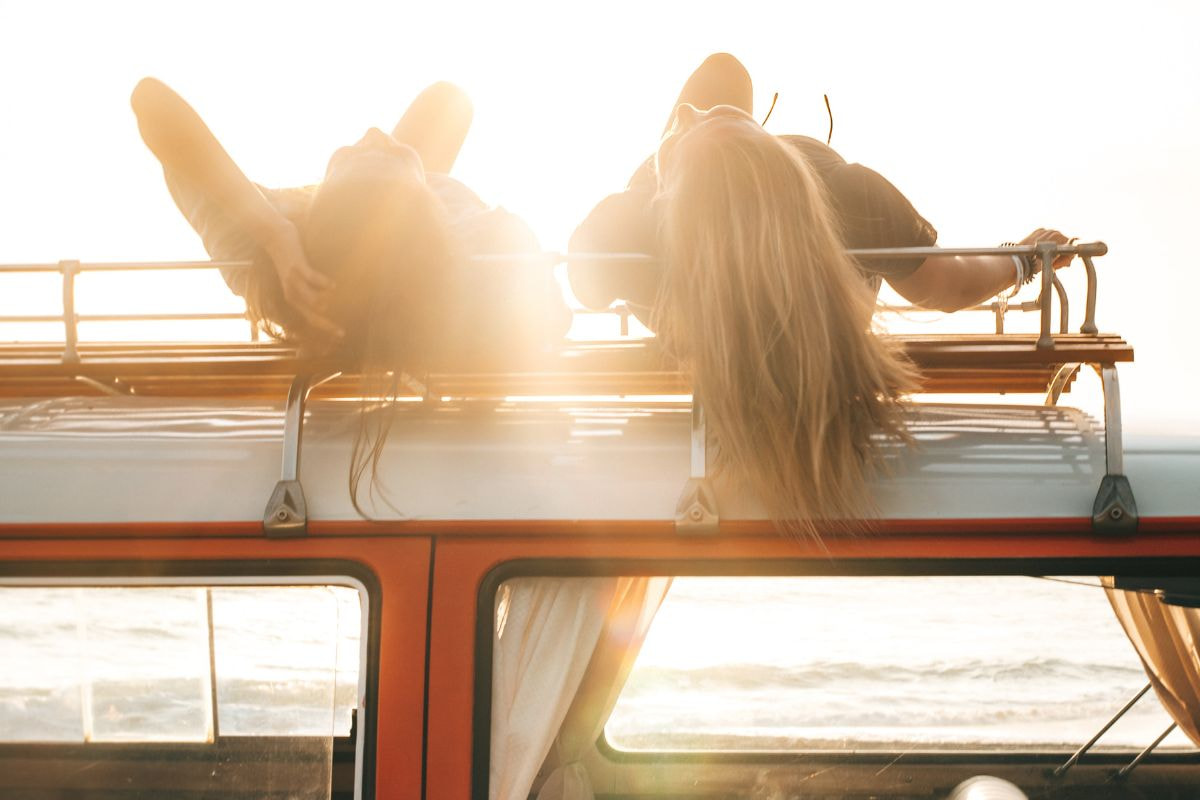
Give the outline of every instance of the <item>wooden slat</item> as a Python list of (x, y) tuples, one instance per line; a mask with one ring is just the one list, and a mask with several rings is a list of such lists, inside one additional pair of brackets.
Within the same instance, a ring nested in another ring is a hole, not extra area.
[(895, 337), (902, 341), (909, 356), (919, 367), (967, 368), (1048, 365), (1074, 362), (1087, 363), (1116, 363), (1133, 361), (1133, 348), (1115, 335), (1097, 335), (1069, 334), (1056, 337), (1054, 348), (1037, 348), (1035, 335), (985, 335), (942, 337)]
[[(98, 394), (102, 392), (74, 378), (82, 376), (103, 382), (118, 380), (140, 394), (156, 396), (216, 396), (280, 398), (294, 375), (335, 370), (340, 366), (331, 360), (307, 358), (283, 344), (130, 344), (81, 344), (78, 363), (63, 363), (60, 346), (53, 344), (0, 344), (0, 397), (36, 397)], [(431, 375), (426, 382), (434, 395), (489, 397), (520, 395), (670, 395), (690, 392), (685, 378), (671, 367), (652, 341), (572, 344), (553, 354), (535, 354), (517, 358), (495, 371)], [(1108, 364), (1133, 361), (1133, 348), (1118, 336), (1073, 334), (1057, 336), (1054, 349), (1037, 349), (1035, 335), (895, 336), (922, 374), (924, 392), (1043, 392), (1061, 363)], [(356, 396), (361, 390), (360, 379), (350, 373), (319, 388), (318, 396)]]

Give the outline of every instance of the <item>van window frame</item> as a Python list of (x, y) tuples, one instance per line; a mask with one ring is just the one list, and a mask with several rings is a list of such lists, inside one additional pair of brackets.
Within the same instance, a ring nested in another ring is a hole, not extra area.
[[(1068, 576), (1185, 577), (1200, 574), (1200, 556), (1179, 557), (997, 558), (857, 558), (840, 560), (804, 558), (786, 559), (595, 559), (565, 558), (514, 559), (497, 565), (481, 581), (477, 599), (475, 658), (474, 712), (472, 738), (472, 798), (484, 800), (489, 796), (492, 667), (493, 659), (492, 633), (495, 597), (502, 583), (511, 579), (530, 577), (606, 577), (629, 576), (717, 577), (1026, 576)], [(1059, 766), (1073, 750), (1019, 751), (867, 751), (787, 750), (737, 751), (705, 750), (683, 751), (629, 751), (611, 746), (602, 731), (596, 745), (600, 754), (614, 764), (656, 764), (723, 763), (753, 765), (793, 765), (797, 758), (835, 765), (886, 765), (902, 754), (907, 763), (923, 765), (1014, 764), (1037, 766)], [(1141, 762), (1146, 765), (1200, 765), (1200, 748), (1192, 752), (1152, 752)], [(1137, 753), (1137, 749), (1088, 753), (1089, 764), (1124, 766)]]
[[(363, 704), (357, 711), (355, 723), (355, 780), (357, 800), (374, 800), (382, 586), (376, 574), (363, 562), (329, 558), (311, 559), (198, 559), (144, 560), (0, 561), (0, 587), (68, 586), (81, 588), (113, 586), (163, 587), (200, 586), (219, 587), (289, 585), (332, 585), (352, 588), (365, 598), (366, 621), (362, 629), (365, 639), (360, 645), (360, 678), (363, 688)], [(0, 747), (85, 747), (94, 745), (70, 743), (14, 743)], [(136, 747), (139, 743), (119, 743), (118, 747)]]

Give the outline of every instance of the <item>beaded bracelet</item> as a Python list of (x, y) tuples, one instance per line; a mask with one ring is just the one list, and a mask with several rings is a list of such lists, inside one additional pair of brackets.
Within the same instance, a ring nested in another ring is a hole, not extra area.
[[(1017, 281), (1013, 287), (1019, 287), (1030, 282), (1040, 271), (1040, 260), (1037, 256), (1029, 254), (1011, 254), (1017, 273)], [(1022, 245), (1011, 242), (1003, 242), (1000, 247), (1017, 247)]]

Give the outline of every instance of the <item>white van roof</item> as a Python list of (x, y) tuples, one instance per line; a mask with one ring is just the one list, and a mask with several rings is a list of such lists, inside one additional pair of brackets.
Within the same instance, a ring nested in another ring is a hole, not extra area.
[[(400, 404), (377, 474), (384, 491), (366, 508), (374, 518), (417, 520), (672, 520), (690, 468), (690, 406), (684, 402), (582, 401)], [(284, 425), (283, 405), (238, 400), (100, 397), (55, 399), (0, 404), (0, 523), (230, 522), (259, 520), (279, 475)], [(914, 447), (896, 447), (874, 489), (881, 518), (903, 520), (1076, 519), (1089, 517), (1105, 467), (1104, 434), (1094, 419), (1066, 407), (916, 403), (910, 416)], [(348, 490), (349, 461), (361, 419), (357, 403), (326, 399), (309, 404), (299, 473), (311, 520), (358, 520)], [(1142, 517), (1200, 517), (1200, 435), (1126, 437), (1126, 470)], [(763, 519), (762, 510), (719, 476), (714, 484), (722, 519)]]

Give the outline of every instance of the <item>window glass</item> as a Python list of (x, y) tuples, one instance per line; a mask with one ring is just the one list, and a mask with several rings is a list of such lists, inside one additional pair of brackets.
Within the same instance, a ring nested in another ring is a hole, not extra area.
[(212, 592), (217, 679), (221, 732), (230, 735), (310, 735), (331, 732), (336, 736), (348, 736), (358, 688), (360, 619), (358, 593), (343, 587), (313, 586), (305, 587), (230, 587)]
[[(1140, 662), (1094, 578), (1046, 579), (1023, 577), (755, 577), (751, 578), (677, 578), (658, 612), (604, 732), (614, 748), (660, 750), (746, 750), (1073, 749), (1086, 741), (1148, 682)], [(1151, 692), (1098, 745), (1141, 750), (1171, 724)], [(1176, 731), (1161, 747), (1191, 747), (1187, 739)]]
[[(338, 585), (197, 585), (189, 578), (186, 585), (0, 586), (0, 763), (4, 745), (45, 742), (78, 747), (90, 774), (79, 788), (64, 774), (61, 789), (130, 791), (129, 797), (162, 797), (164, 791), (197, 792), (220, 798), (258, 797), (274, 791), (295, 798), (329, 798), (331, 789), (334, 737), (348, 737), (359, 695), (362, 616), (359, 590)], [(114, 747), (139, 749), (136, 761), (115, 754)], [(52, 777), (46, 787), (50, 797), (59, 784)]]

